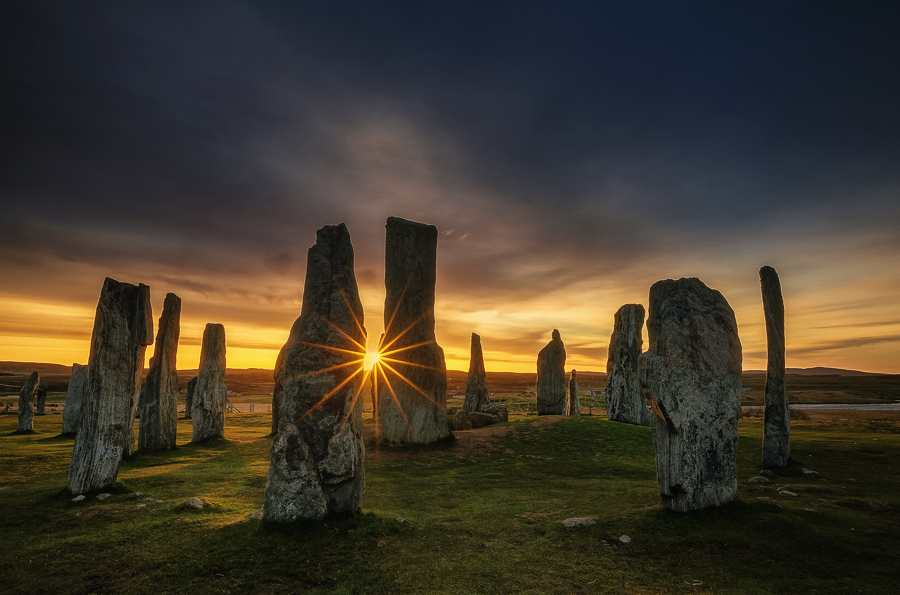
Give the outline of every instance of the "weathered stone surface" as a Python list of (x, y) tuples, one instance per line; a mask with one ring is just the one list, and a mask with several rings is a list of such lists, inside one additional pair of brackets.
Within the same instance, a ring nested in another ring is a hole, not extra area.
[(365, 485), (362, 421), (363, 362), (365, 354), (366, 332), (354, 269), (354, 254), (348, 230), (343, 223), (318, 230), (316, 244), (309, 249), (301, 314), (292, 327), (281, 357), (282, 398), (280, 404), (278, 435), (273, 443), (264, 504), (264, 519), (269, 522), (287, 522), (305, 519), (319, 519), (334, 515), (359, 512)]
[(199, 442), (217, 436), (224, 436), (224, 414), (227, 397), (227, 391), (224, 381), (226, 362), (225, 330), (223, 324), (209, 323), (205, 327), (202, 343), (198, 378), (192, 401), (192, 420), (193, 424), (192, 441)]
[(46, 404), (46, 400), (48, 389), (47, 387), (39, 387), (36, 392), (36, 398), (35, 415), (46, 415), (46, 411), (45, 408)]
[(68, 479), (68, 488), (73, 495), (114, 486), (122, 457), (134, 451), (134, 418), (146, 346), (153, 343), (153, 327), (149, 287), (142, 284), (138, 286), (106, 278), (100, 296), (92, 334), (85, 394), (81, 420), (76, 437)]
[(271, 431), (272, 435), (277, 435), (280, 430), (280, 410), (283, 399), (284, 373), (284, 359), (285, 351), (291, 342), (289, 334), (289, 340), (281, 349), (277, 357), (274, 372), (274, 380), (275, 382), (272, 395), (272, 410)]
[(460, 410), (455, 413), (454, 418), (454, 430), (459, 431), (471, 429), (471, 425), (468, 420), (468, 414), (465, 410)]
[(150, 451), (172, 449), (176, 448), (178, 397), (178, 382), (176, 364), (177, 351), (180, 329), (181, 299), (173, 293), (168, 293), (165, 298), (154, 347), (154, 355), (151, 359), (145, 387), (139, 405), (140, 417), (138, 449)]
[(647, 407), (638, 382), (638, 362), (642, 349), (642, 331), (645, 313), (643, 306), (639, 304), (625, 304), (615, 314), (614, 329), (610, 339), (607, 364), (608, 383), (605, 392), (607, 414), (608, 420), (646, 426), (650, 426), (650, 413)]
[(466, 384), (465, 400), (462, 408), (466, 412), (480, 411), (484, 406), (490, 403), (486, 382), (486, 374), (480, 336), (472, 332), (471, 340), (470, 361)]
[(63, 434), (73, 434), (77, 433), (82, 414), (82, 410), (88, 370), (87, 366), (73, 363), (72, 368), (72, 372), (69, 380), (63, 412)]
[(765, 391), (765, 404), (763, 446), (762, 458), (764, 467), (786, 467), (790, 459), (790, 411), (785, 386), (785, 340), (784, 305), (779, 276), (773, 267), (763, 266), (759, 271), (767, 337), (768, 358)]
[(737, 426), (740, 410), (742, 352), (733, 310), (719, 292), (709, 288), (696, 278), (658, 281), (651, 287), (648, 322), (649, 349), (639, 357), (639, 382), (654, 414), (651, 418), (656, 454), (658, 483), (664, 506), (671, 510), (684, 512), (722, 504), (734, 499), (737, 493), (736, 452), (738, 439)]
[(562, 521), (563, 525), (568, 528), (581, 527), (586, 527), (595, 525), (596, 521), (592, 518), (582, 517), (575, 517), (573, 518), (569, 518)]
[(575, 369), (573, 369), (569, 381), (569, 392), (568, 415), (573, 416), (580, 416), (580, 403), (578, 393), (577, 373)]
[(379, 380), (378, 404), (382, 428), (382, 438), (391, 443), (430, 443), (450, 436), (446, 413), (447, 376), (443, 349), (435, 341), (434, 325), (437, 237), (437, 227), (390, 216), (386, 225), (385, 269), (385, 336), (382, 344), (383, 356), (381, 370), (385, 373)]
[(538, 415), (566, 415), (568, 410), (568, 393), (565, 372), (566, 351), (558, 330), (554, 328), (551, 341), (539, 352), (537, 362), (537, 382), (536, 389), (537, 411)]
[(188, 383), (186, 389), (185, 418), (188, 419), (192, 419), (192, 414), (193, 402), (197, 384), (199, 377), (195, 375)]
[(17, 433), (33, 432), (33, 422), (34, 412), (32, 404), (39, 386), (40, 379), (38, 371), (33, 371), (29, 377), (28, 381), (20, 388), (18, 404), (18, 424)]

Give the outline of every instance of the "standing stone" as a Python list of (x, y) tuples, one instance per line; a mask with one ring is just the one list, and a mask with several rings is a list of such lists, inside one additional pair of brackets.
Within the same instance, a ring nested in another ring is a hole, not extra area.
[(271, 435), (277, 435), (280, 430), (280, 410), (283, 399), (284, 373), (283, 365), (284, 361), (285, 351), (287, 347), (291, 342), (291, 336), (293, 336), (294, 329), (292, 325), (291, 333), (290, 331), (288, 341), (281, 349), (277, 357), (274, 370), (274, 380), (275, 382), (272, 395), (272, 409)]
[(178, 384), (176, 364), (177, 351), (180, 329), (181, 298), (173, 293), (168, 293), (165, 298), (154, 347), (154, 355), (151, 359), (145, 389), (141, 396), (140, 405), (140, 428), (138, 440), (138, 449), (150, 451), (174, 449), (176, 445), (178, 394)]
[(465, 400), (463, 406), (463, 411), (468, 412), (480, 411), (486, 405), (490, 403), (486, 383), (486, 375), (480, 336), (472, 332), (471, 340), (470, 363), (466, 383)]
[(47, 387), (39, 387), (36, 392), (36, 402), (35, 415), (46, 415), (46, 400), (48, 389)]
[(435, 226), (389, 217), (386, 224), (385, 273), (386, 298), (384, 311), (385, 331), (380, 365), (383, 375), (380, 379), (378, 403), (384, 439), (391, 443), (431, 443), (450, 436), (446, 408), (447, 375), (443, 349), (436, 343), (434, 330), (435, 322), (434, 316), (437, 242), (438, 232)]
[(365, 483), (362, 417), (366, 332), (354, 269), (354, 254), (347, 227), (343, 223), (318, 230), (316, 243), (309, 250), (301, 314), (292, 327), (288, 341), (280, 352), (283, 393), (280, 406), (278, 435), (273, 443), (265, 495), (263, 518), (270, 522), (288, 522), (307, 519), (319, 519), (338, 514), (360, 512)]
[(625, 304), (615, 314), (614, 330), (609, 342), (607, 368), (608, 382), (605, 393), (607, 416), (610, 421), (624, 422), (644, 426), (650, 426), (650, 413), (646, 405), (638, 380), (638, 362), (642, 349), (642, 331), (645, 313), (643, 306), (639, 304)]
[(194, 396), (198, 380), (198, 376), (194, 376), (188, 383), (186, 390), (185, 419), (192, 419), (192, 412)]
[(73, 434), (77, 433), (82, 414), (82, 410), (88, 370), (87, 366), (73, 363), (72, 368), (72, 372), (68, 384), (66, 397), (63, 412), (63, 434)]
[(578, 395), (578, 391), (577, 374), (575, 369), (573, 368), (569, 382), (569, 394), (568, 415), (573, 416), (580, 416), (580, 403)]
[(114, 487), (122, 457), (134, 451), (134, 418), (146, 347), (153, 342), (153, 328), (149, 286), (142, 284), (138, 286), (106, 278), (99, 299), (91, 341), (86, 388), (81, 420), (76, 437), (68, 479), (68, 490), (74, 494)]
[(784, 305), (779, 276), (773, 267), (764, 266), (759, 270), (767, 337), (768, 358), (765, 391), (765, 403), (763, 449), (763, 467), (786, 467), (790, 459), (790, 412), (785, 385), (785, 344)]
[(224, 381), (226, 362), (225, 330), (222, 324), (208, 323), (205, 328), (202, 343), (198, 378), (192, 401), (193, 442), (199, 442), (217, 436), (224, 436), (224, 415), (227, 397), (227, 391)]
[(536, 389), (537, 411), (538, 415), (566, 415), (568, 407), (568, 394), (565, 373), (566, 352), (558, 330), (554, 328), (551, 341), (539, 352), (537, 362), (537, 384)]
[(742, 352), (734, 312), (720, 293), (709, 288), (696, 278), (657, 281), (650, 289), (648, 322), (649, 349), (639, 357), (638, 371), (640, 384), (654, 414), (651, 423), (656, 451), (657, 477), (664, 506), (671, 510), (684, 512), (722, 504), (733, 500), (737, 494), (736, 454), (738, 439), (737, 426), (740, 413)]
[(39, 387), (40, 378), (38, 372), (34, 370), (29, 377), (28, 381), (21, 388), (19, 392), (18, 411), (18, 424), (17, 433), (28, 433), (33, 431), (33, 422), (34, 412), (32, 406), (32, 402)]

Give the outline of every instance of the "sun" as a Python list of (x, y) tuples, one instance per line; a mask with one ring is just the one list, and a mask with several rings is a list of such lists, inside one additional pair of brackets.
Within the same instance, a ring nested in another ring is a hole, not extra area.
[(364, 369), (369, 370), (374, 368), (375, 364), (379, 362), (379, 353), (376, 351), (368, 351), (365, 356), (364, 365)]

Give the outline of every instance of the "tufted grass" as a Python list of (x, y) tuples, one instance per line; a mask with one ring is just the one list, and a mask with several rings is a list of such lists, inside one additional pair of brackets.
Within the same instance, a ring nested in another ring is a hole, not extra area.
[[(107, 500), (72, 504), (63, 491), (73, 439), (60, 437), (61, 415), (35, 417), (36, 434), (15, 436), (16, 416), (0, 415), (0, 534), (4, 543), (0, 591), (14, 593), (863, 593), (895, 593), (900, 565), (900, 422), (795, 422), (792, 433), (795, 462), (762, 487), (746, 481), (759, 472), (761, 421), (754, 419), (740, 421), (739, 500), (720, 508), (681, 516), (660, 508), (650, 429), (609, 422), (602, 417), (562, 418), (513, 417), (510, 424), (461, 433), (454, 442), (439, 446), (398, 449), (367, 443), (367, 486), (363, 515), (279, 528), (246, 517), (262, 506), (270, 443), (268, 414), (237, 414), (226, 416), (226, 438), (191, 446), (189, 421), (180, 419), (178, 449), (164, 453), (141, 453), (121, 466), (119, 489)], [(597, 525), (566, 530), (560, 522), (568, 517), (593, 517)], [(213, 504), (199, 511), (182, 504), (191, 495)], [(798, 496), (780, 495), (785, 486)], [(803, 475), (804, 466), (820, 475)]]

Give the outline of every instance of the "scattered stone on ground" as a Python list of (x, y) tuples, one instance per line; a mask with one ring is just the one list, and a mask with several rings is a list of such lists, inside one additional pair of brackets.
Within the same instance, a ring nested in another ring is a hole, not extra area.
[(619, 537), (619, 541), (623, 543), (629, 543), (633, 540), (627, 535), (623, 535)]
[(536, 403), (538, 415), (566, 415), (568, 407), (568, 394), (565, 371), (566, 351), (558, 329), (553, 329), (551, 340), (539, 353), (537, 360)]
[(592, 518), (582, 517), (575, 517), (573, 518), (569, 518), (562, 521), (563, 525), (568, 528), (577, 527), (585, 527), (595, 525), (596, 521)]
[(153, 451), (174, 449), (176, 445), (178, 399), (178, 382), (176, 365), (177, 351), (180, 329), (181, 298), (173, 293), (168, 293), (165, 297), (162, 315), (160, 317), (154, 348), (154, 354), (150, 361), (145, 387), (139, 403), (140, 419), (138, 445), (139, 450)]
[(766, 329), (768, 358), (765, 391), (765, 403), (762, 460), (763, 467), (787, 467), (790, 457), (790, 410), (785, 387), (785, 349), (784, 302), (779, 277), (775, 269), (769, 266), (762, 266), (759, 272)]
[(148, 505), (144, 504), (137, 504), (136, 507), (139, 508), (144, 508)]
[(396, 522), (403, 524), (403, 523), (407, 523), (407, 521), (405, 518), (401, 517), (396, 517)]
[(272, 446), (264, 502), (265, 519), (270, 522), (286, 522), (316, 519), (360, 511), (365, 485), (364, 457), (365, 449), (362, 437), (362, 381), (360, 351), (366, 343), (364, 316), (354, 271), (354, 254), (349, 232), (342, 223), (318, 229), (315, 244), (309, 249), (301, 313), (293, 325), (281, 355), (283, 388), (279, 417), (279, 433)]
[(136, 497), (142, 497), (145, 495), (141, 492), (134, 492), (134, 494), (132, 494)]
[(779, 494), (783, 494), (782, 495), (794, 497), (799, 496), (799, 494), (790, 490), (782, 489), (780, 491), (779, 489)]
[(200, 498), (196, 497), (191, 497), (186, 500), (186, 504), (196, 509), (199, 509), (210, 506), (208, 502)]
[(819, 473), (813, 470), (806, 468), (802, 468), (802, 473), (807, 476), (815, 476), (819, 475)]
[(133, 454), (135, 444), (134, 421), (146, 346), (153, 343), (153, 326), (149, 286), (142, 284), (138, 286), (106, 278), (99, 298), (91, 340), (87, 379), (82, 414), (75, 440), (68, 477), (68, 488), (71, 493), (78, 494), (115, 486), (122, 457)]
[(708, 287), (695, 277), (655, 282), (650, 290), (648, 321), (649, 349), (639, 357), (638, 371), (641, 388), (654, 414), (651, 419), (656, 455), (658, 483), (664, 506), (671, 511), (686, 512), (727, 503), (737, 497), (737, 476), (736, 461), (738, 437), (737, 427), (741, 409), (742, 352), (734, 312), (722, 294)]
[(765, 477), (772, 478), (775, 476), (774, 472), (768, 469), (763, 469), (765, 470), (760, 471), (760, 475), (764, 476)]
[(79, 495), (73, 498), (72, 498), (71, 502), (77, 503), (81, 502), (85, 500), (85, 496), (83, 494), (79, 494)]
[(193, 425), (192, 442), (199, 442), (217, 436), (224, 436), (224, 416), (227, 398), (227, 391), (224, 381), (226, 369), (226, 346), (224, 324), (208, 323), (203, 334), (198, 379), (193, 395), (191, 416)]
[(762, 484), (766, 484), (770, 483), (770, 479), (764, 476), (755, 476), (748, 479), (748, 483)]
[(263, 519), (264, 515), (264, 510), (265, 509), (261, 508), (250, 514), (248, 518), (253, 519)]
[(96, 499), (100, 501), (103, 501), (111, 497), (111, 493), (99, 493), (101, 494), (96, 495)]
[(444, 351), (436, 342), (434, 313), (438, 230), (435, 226), (389, 217), (386, 222), (384, 336), (379, 346), (381, 351), (393, 352), (389, 367), (383, 367), (387, 380), (379, 385), (379, 414), (382, 426), (382, 439), (389, 443), (402, 444), (416, 443), (428, 444), (451, 436), (446, 413), (447, 379)]
[(645, 311), (641, 304), (627, 304), (620, 307), (614, 317), (614, 327), (609, 343), (607, 365), (608, 382), (605, 391), (605, 400), (608, 420), (646, 426), (650, 426), (650, 414), (640, 387), (638, 376), (638, 360), (643, 346), (642, 331), (644, 323)]

